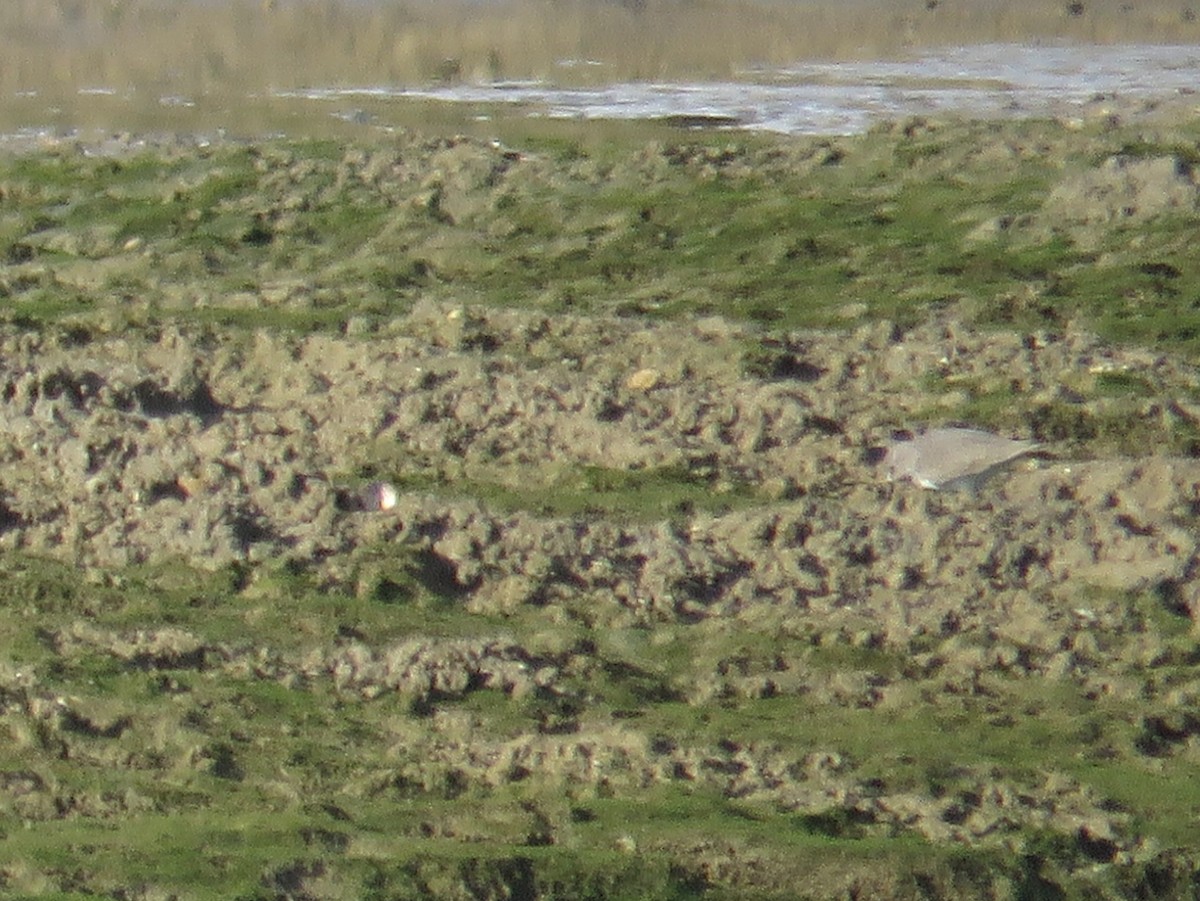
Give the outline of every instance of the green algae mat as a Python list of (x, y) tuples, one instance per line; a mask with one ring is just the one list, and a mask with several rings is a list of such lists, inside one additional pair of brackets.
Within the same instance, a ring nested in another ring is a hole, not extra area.
[(29, 326), (80, 319), (124, 325), (203, 320), (250, 327), (333, 328), (396, 317), (428, 297), (533, 310), (660, 317), (719, 315), (784, 328), (884, 317), (910, 323), (940, 305), (963, 304), (974, 322), (1026, 329), (1081, 321), (1107, 339), (1190, 351), (1196, 332), (1189, 248), (1197, 127), (1153, 125), (1124, 129), (1050, 123), (967, 124), (948, 128), (917, 122), (884, 127), (864, 138), (794, 140), (729, 136), (630, 145), (637, 128), (603, 131), (624, 141), (589, 139), (585, 130), (544, 125), (513, 147), (456, 137), (422, 139), (415, 134), (358, 148), (339, 141), (190, 145), (122, 140), (77, 153), (71, 145), (5, 160), (3, 174), (4, 313), (9, 320)]
[[(1198, 885), (1200, 520), (1200, 266), (1195, 257), (1200, 122), (903, 122), (855, 138), (803, 139), (551, 126), (507, 127), (503, 140), (404, 133), (379, 141), (138, 142), (56, 147), (0, 158), (0, 398), (0, 605), (0, 888), (7, 897), (216, 898), (1192, 898)], [(862, 452), (892, 429), (960, 420), (1045, 441), (1054, 454), (969, 496), (882, 483)], [(346, 500), (372, 478), (398, 486), (396, 509), (361, 511)]]

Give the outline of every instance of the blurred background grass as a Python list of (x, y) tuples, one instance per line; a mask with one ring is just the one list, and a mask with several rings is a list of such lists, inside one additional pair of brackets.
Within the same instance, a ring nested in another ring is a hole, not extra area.
[(248, 93), (308, 86), (369, 85), (538, 78), (564, 84), (590, 84), (632, 79), (724, 79), (755, 66), (783, 66), (800, 60), (887, 57), (926, 47), (1001, 41), (1031, 41), (1200, 43), (1200, 0), (847, 0), (839, 3), (796, 0), (470, 0), (400, 2), (357, 0), (6, 0), (0, 7), (0, 93), (7, 98), (34, 91), (46, 96), (97, 87), (188, 94)]

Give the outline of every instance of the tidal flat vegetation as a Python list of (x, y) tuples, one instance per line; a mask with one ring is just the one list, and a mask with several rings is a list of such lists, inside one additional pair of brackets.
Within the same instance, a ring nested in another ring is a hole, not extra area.
[[(790, 139), (640, 127), (604, 133), (562, 124), (497, 123), (497, 139), (404, 132), (367, 143), (291, 140), (64, 145), (0, 158), (0, 602), (6, 617), (0, 667), (0, 886), (7, 897), (218, 898), (1188, 898), (1197, 884), (1200, 615), (1200, 266), (1194, 253), (1199, 125), (1190, 119), (1091, 122), (902, 121), (854, 138)], [(959, 422), (1041, 442), (1048, 452), (966, 494), (884, 482), (866, 451), (899, 429)], [(388, 511), (353, 509), (344, 497), (375, 479), (399, 488)]]

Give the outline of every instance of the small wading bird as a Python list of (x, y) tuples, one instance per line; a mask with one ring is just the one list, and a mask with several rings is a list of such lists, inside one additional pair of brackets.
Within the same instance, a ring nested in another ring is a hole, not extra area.
[(911, 480), (925, 488), (937, 490), (976, 489), (987, 478), (1018, 458), (1039, 451), (1042, 445), (1031, 441), (1008, 439), (977, 429), (954, 427), (940, 427), (926, 430), (906, 440), (894, 440), (886, 447), (871, 450), (872, 459), (884, 466), (889, 481)]

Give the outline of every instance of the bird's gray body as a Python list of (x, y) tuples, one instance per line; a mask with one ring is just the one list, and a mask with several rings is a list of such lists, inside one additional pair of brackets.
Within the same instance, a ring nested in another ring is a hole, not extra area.
[(1004, 438), (984, 431), (966, 428), (932, 428), (906, 441), (896, 441), (889, 445), (882, 461), (891, 480), (910, 480), (924, 487), (937, 490), (972, 489), (1000, 468), (1022, 456), (1038, 450), (1041, 446), (1036, 442)]

